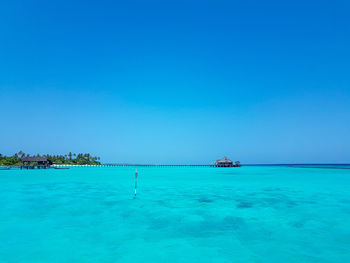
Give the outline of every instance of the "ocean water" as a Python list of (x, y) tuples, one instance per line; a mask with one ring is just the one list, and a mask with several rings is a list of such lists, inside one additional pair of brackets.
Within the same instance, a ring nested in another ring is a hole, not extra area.
[(334, 169), (252, 166), (237, 168), (168, 168), (138, 167), (138, 196), (134, 199), (134, 177), (135, 167), (119, 167), (72, 168), (67, 170), (16, 170), (0, 171), (0, 263), (97, 262), (101, 263), (124, 262), (268, 262), (298, 263), (325, 262), (343, 263), (350, 262), (350, 169)]

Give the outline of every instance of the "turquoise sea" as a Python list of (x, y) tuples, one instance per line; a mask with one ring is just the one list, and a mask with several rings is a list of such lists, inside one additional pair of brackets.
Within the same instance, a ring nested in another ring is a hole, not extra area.
[(138, 196), (133, 200), (135, 167), (99, 167), (71, 168), (67, 170), (0, 170), (0, 263), (98, 262), (102, 263), (125, 262), (273, 262), (281, 263), (324, 262), (345, 263), (350, 261), (350, 169), (299, 168), (283, 166), (247, 166), (239, 168), (138, 167)]

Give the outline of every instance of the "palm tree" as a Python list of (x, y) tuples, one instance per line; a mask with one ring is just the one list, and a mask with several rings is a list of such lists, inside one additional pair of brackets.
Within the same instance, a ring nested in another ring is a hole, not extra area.
[(68, 155), (69, 156), (69, 160), (72, 160), (72, 153), (70, 151)]

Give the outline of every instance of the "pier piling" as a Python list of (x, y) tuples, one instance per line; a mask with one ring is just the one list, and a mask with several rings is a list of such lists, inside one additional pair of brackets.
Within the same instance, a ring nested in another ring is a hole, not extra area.
[(134, 198), (136, 198), (137, 192), (137, 181), (138, 173), (136, 168), (135, 177), (135, 187)]

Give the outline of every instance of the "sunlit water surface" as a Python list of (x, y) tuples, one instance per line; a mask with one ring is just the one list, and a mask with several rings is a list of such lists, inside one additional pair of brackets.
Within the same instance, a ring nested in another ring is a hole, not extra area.
[(133, 199), (135, 168), (72, 168), (68, 170), (16, 170), (0, 171), (0, 262), (18, 263), (79, 262), (271, 262), (295, 263), (306, 262), (330, 262), (343, 263), (350, 262), (350, 170), (338, 169), (275, 167), (209, 168), (139, 168), (138, 189), (137, 199)]

